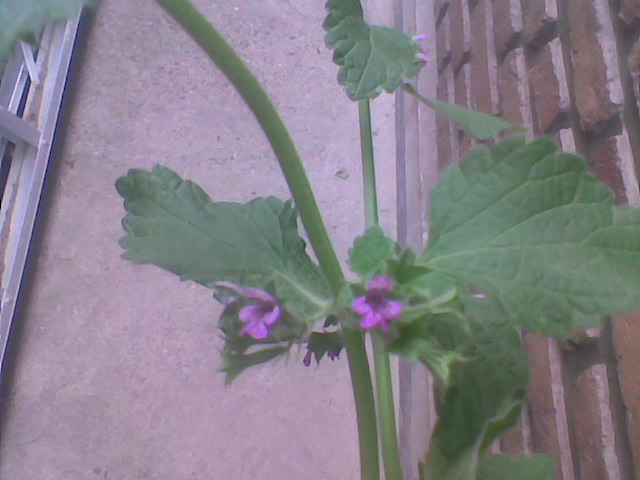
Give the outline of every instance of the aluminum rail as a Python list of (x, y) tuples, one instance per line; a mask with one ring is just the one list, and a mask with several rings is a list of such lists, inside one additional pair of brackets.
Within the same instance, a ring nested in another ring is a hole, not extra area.
[[(77, 34), (80, 12), (75, 17), (67, 21), (52, 23), (44, 28), (37, 51), (29, 45), (23, 43), (6, 65), (0, 83), (0, 158), (8, 172), (0, 207), (0, 374), (2, 380), (8, 343), (26, 262), (42, 191), (72, 54)], [(9, 141), (15, 146), (12, 152), (8, 152)]]

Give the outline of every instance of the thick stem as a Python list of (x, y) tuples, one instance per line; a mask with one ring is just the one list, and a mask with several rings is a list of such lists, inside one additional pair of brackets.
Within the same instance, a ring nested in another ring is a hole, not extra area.
[[(234, 50), (208, 21), (194, 7), (189, 0), (155, 0), (190, 35), (220, 69), (237, 90), (252, 111), (262, 128), (275, 153), (290, 190), (313, 249), (333, 291), (336, 296), (345, 283), (344, 275), (323, 221), (304, 168), (295, 147), (283, 122), (265, 90)], [(354, 391), (360, 443), (361, 480), (379, 480), (379, 467), (376, 418), (370, 373), (362, 333), (354, 331), (350, 332), (345, 331), (344, 336)]]
[[(386, 480), (402, 480), (403, 476), (398, 445), (392, 382), (389, 354), (385, 351), (384, 340), (374, 333), (372, 337), (378, 413), (384, 470)], [(365, 226), (370, 227), (379, 223), (377, 200), (377, 194), (370, 107), (369, 100), (361, 100), (359, 104), (359, 115), (365, 211)]]

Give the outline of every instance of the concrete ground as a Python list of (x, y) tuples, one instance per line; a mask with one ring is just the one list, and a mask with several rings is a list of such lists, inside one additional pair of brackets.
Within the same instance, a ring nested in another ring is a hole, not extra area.
[[(219, 308), (208, 289), (184, 282), (152, 266), (135, 266), (120, 259), (122, 203), (112, 184), (129, 169), (161, 163), (200, 183), (215, 200), (245, 201), (259, 195), (289, 196), (271, 151), (247, 108), (215, 67), (151, 0), (132, 2), (103, 0), (87, 39), (65, 114), (69, 123), (48, 184), (49, 194), (42, 209), (38, 253), (31, 258), (32, 281), (22, 299), (19, 332), (12, 340), (12, 381), (3, 401), (0, 476), (2, 480), (196, 480), (353, 479), (358, 477), (356, 426), (346, 358), (305, 369), (301, 352), (293, 351), (289, 359), (250, 370), (227, 389), (218, 371), (220, 342), (216, 324)], [(344, 257), (353, 237), (362, 231), (357, 111), (335, 83), (336, 69), (322, 40), (323, 1), (265, 0), (201, 0), (196, 2), (240, 51), (276, 101), (306, 163), (340, 255)], [(383, 225), (394, 231), (395, 193), (392, 98), (376, 101)], [(391, 13), (376, 5), (375, 15), (384, 21)]]

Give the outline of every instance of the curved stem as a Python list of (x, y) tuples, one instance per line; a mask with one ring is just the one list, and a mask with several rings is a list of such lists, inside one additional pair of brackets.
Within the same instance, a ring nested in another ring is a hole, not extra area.
[[(379, 419), (383, 461), (386, 480), (402, 480), (403, 475), (398, 444), (392, 381), (389, 354), (385, 351), (384, 340), (374, 333), (372, 337), (378, 413)], [(378, 224), (379, 220), (377, 201), (377, 194), (371, 122), (370, 104), (369, 100), (361, 100), (359, 104), (359, 115), (365, 211), (365, 225), (369, 227)]]
[[(275, 153), (300, 215), (301, 219), (321, 268), (336, 296), (345, 283), (344, 275), (328, 234), (304, 168), (295, 147), (283, 122), (265, 90), (234, 50), (217, 31), (188, 0), (155, 0), (190, 35), (220, 69), (237, 90), (252, 111), (263, 130)], [(357, 331), (345, 331), (344, 337), (354, 392), (360, 444), (361, 480), (379, 480), (379, 467), (376, 418), (370, 372), (362, 334)]]

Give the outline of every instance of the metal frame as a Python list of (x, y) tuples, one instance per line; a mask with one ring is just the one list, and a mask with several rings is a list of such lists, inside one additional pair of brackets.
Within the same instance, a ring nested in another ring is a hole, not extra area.
[(0, 208), (0, 296), (0, 379), (2, 374), (11, 329), (43, 186), (61, 103), (77, 32), (80, 15), (80, 11), (73, 19), (47, 25), (43, 30), (38, 48), (22, 43), (5, 67), (0, 84), (0, 158), (4, 162), (9, 141), (15, 145)]

